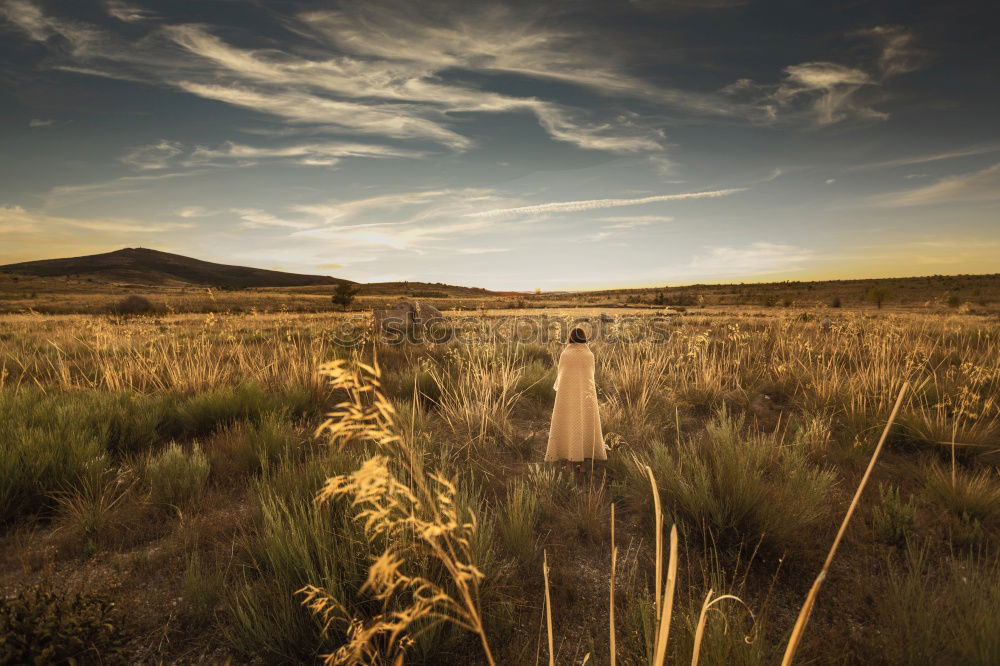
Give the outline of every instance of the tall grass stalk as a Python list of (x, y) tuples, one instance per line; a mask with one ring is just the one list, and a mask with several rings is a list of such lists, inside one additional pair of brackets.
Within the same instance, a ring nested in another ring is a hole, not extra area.
[(855, 510), (901, 405), (910, 383), (904, 381), (885, 427), (838, 531), (819, 574), (816, 578), (799, 613), (783, 657), (782, 666), (790, 666), (810, 616), (820, 589), (828, 573), (830, 566)]
[[(462, 507), (455, 485), (444, 476), (424, 470), (420, 451), (400, 435), (395, 409), (381, 391), (378, 366), (337, 360), (322, 367), (334, 393), (345, 397), (329, 414), (316, 433), (326, 433), (338, 449), (352, 445), (373, 447), (378, 452), (354, 472), (329, 478), (315, 500), (322, 503), (342, 496), (350, 501), (370, 543), (386, 543), (384, 551), (373, 562), (361, 591), (371, 592), (383, 607), (369, 619), (354, 618), (339, 598), (311, 584), (299, 590), (305, 605), (329, 627), (337, 618), (348, 622), (347, 643), (325, 658), (328, 664), (367, 664), (384, 652), (396, 652), (397, 663), (401, 663), (412, 632), (424, 632), (445, 621), (478, 635), (486, 661), (495, 664), (485, 631), (480, 602), (480, 583), (484, 579), (473, 552), (478, 524), (474, 512)], [(422, 575), (428, 561), (435, 562), (446, 572), (442, 583)]]
[(616, 666), (617, 661), (616, 652), (615, 609), (615, 585), (617, 558), (617, 547), (615, 541), (615, 506), (612, 502), (611, 507), (610, 529), (611, 551), (610, 601), (609, 606), (609, 634), (610, 666)]
[(545, 605), (548, 649), (549, 665), (554, 666), (555, 662), (554, 647), (554, 641), (549, 576), (549, 568), (547, 560), (547, 549), (543, 553), (543, 573), (545, 593)]

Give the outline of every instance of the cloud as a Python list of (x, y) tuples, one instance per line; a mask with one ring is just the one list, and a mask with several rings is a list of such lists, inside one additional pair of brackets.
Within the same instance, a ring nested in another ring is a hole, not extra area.
[(788, 106), (802, 98), (809, 98), (815, 121), (820, 125), (827, 125), (839, 122), (851, 116), (884, 120), (889, 115), (864, 106), (855, 99), (855, 93), (862, 87), (873, 83), (868, 74), (860, 70), (829, 62), (809, 62), (785, 68), (786, 77), (773, 96), (780, 106)]
[(495, 247), (485, 248), (467, 247), (465, 248), (459, 248), (458, 251), (461, 254), (475, 255), (508, 252), (512, 250), (509, 248), (493, 248)]
[(799, 270), (806, 263), (815, 259), (815, 252), (791, 245), (765, 242), (755, 242), (743, 247), (724, 246), (707, 248), (708, 252), (693, 258), (686, 268), (686, 272), (690, 274), (720, 276), (770, 274)]
[[(395, 193), (352, 200), (330, 201), (322, 203), (293, 205), (291, 210), (308, 215), (315, 216), (325, 223), (341, 222), (352, 218), (370, 210), (387, 210), (392, 211), (414, 206), (424, 205), (452, 194), (451, 190), (426, 190), (407, 192)], [(374, 226), (370, 224), (362, 226)]]
[(202, 206), (193, 205), (191, 206), (186, 206), (176, 210), (175, 214), (183, 218), (193, 218), (210, 216), (216, 214), (216, 211), (208, 209)]
[(51, 233), (67, 227), (102, 232), (141, 233), (159, 233), (191, 228), (193, 224), (183, 223), (160, 223), (118, 218), (100, 219), (79, 218), (50, 215), (46, 213), (30, 211), (20, 206), (0, 206), (0, 233), (17, 233), (38, 232)]
[(238, 215), (243, 222), (242, 226), (246, 228), (279, 227), (298, 229), (307, 229), (316, 226), (315, 223), (304, 221), (283, 219), (265, 211), (259, 209), (249, 208), (234, 208), (229, 211)]
[(850, 120), (867, 121), (888, 119), (889, 114), (872, 108), (872, 102), (887, 99), (885, 85), (890, 78), (916, 70), (923, 62), (923, 52), (917, 48), (914, 34), (902, 27), (879, 26), (854, 32), (849, 36), (875, 40), (879, 55), (854, 66), (828, 61), (809, 61), (785, 67), (783, 79), (776, 84), (761, 84), (747, 78), (740, 79), (719, 91), (732, 99), (740, 100), (757, 109), (766, 122), (803, 120), (817, 126), (826, 126)]
[(45, 209), (65, 207), (86, 201), (105, 197), (136, 193), (142, 191), (148, 183), (158, 181), (197, 176), (203, 174), (205, 170), (191, 170), (191, 171), (129, 176), (125, 176), (109, 180), (81, 185), (67, 185), (53, 187), (44, 198), (44, 205)]
[(436, 122), (414, 115), (415, 109), (397, 104), (365, 104), (331, 99), (296, 90), (262, 91), (243, 86), (200, 83), (180, 80), (176, 85), (184, 91), (203, 97), (281, 117), (291, 122), (335, 126), (338, 130), (383, 136), (396, 139), (429, 140), (456, 150), (464, 150), (472, 146), (472, 141)]
[(362, 157), (367, 158), (417, 158), (426, 154), (419, 151), (410, 150), (381, 145), (340, 142), (322, 142), (262, 147), (226, 142), (219, 148), (196, 147), (183, 162), (188, 165), (198, 165), (206, 163), (239, 164), (252, 165), (262, 161), (280, 161), (306, 165), (320, 165), (327, 166), (335, 164), (342, 158)]
[(622, 199), (602, 199), (571, 201), (539, 204), (509, 208), (501, 208), (482, 211), (467, 214), (468, 217), (484, 217), (488, 218), (509, 216), (575, 212), (623, 206), (640, 205), (668, 201), (722, 197), (745, 191), (748, 188), (731, 188), (711, 191), (650, 196), (640, 198)]
[(121, 0), (105, 0), (104, 4), (107, 12), (112, 17), (124, 22), (131, 23), (149, 21), (158, 18), (157, 14), (149, 10), (131, 5)]
[(42, 119), (32, 118), (28, 124), (29, 128), (36, 128), (47, 127), (53, 125), (54, 120), (48, 119)]
[(898, 207), (922, 205), (932, 205), (963, 202), (983, 202), (1000, 201), (1000, 163), (999, 163), (976, 172), (948, 177), (940, 180), (933, 184), (919, 188), (890, 194), (876, 200), (876, 205), (884, 207)]
[(26, 211), (23, 207), (15, 205), (0, 205), (0, 235), (4, 234), (19, 233), (32, 233), (40, 230), (37, 218)]
[(648, 225), (673, 222), (675, 218), (671, 216), (662, 216), (650, 215), (648, 216), (616, 216), (600, 218), (600, 221), (613, 223), (606, 226), (607, 229), (628, 229)]
[(884, 78), (907, 73), (917, 70), (922, 65), (925, 58), (925, 52), (917, 47), (915, 37), (911, 31), (899, 26), (877, 26), (871, 29), (859, 31), (859, 35), (872, 37), (882, 47), (878, 62), (879, 69)]
[(183, 153), (183, 146), (176, 142), (161, 139), (155, 143), (134, 148), (120, 158), (122, 162), (138, 170), (155, 170), (169, 168), (172, 159)]
[[(530, 77), (554, 79), (617, 96), (635, 97), (679, 105), (701, 114), (731, 115), (731, 103), (718, 96), (667, 90), (629, 76), (615, 59), (582, 46), (587, 43), (578, 32), (552, 29), (532, 20), (532, 12), (486, 11), (473, 7), (433, 17), (404, 5), (388, 7), (368, 3), (284, 18), (291, 29), (335, 46), (325, 52), (313, 48), (309, 57), (275, 49), (245, 49), (229, 44), (200, 25), (155, 25), (142, 39), (141, 48), (107, 31), (50, 17), (25, 0), (11, 0), (18, 9), (15, 23), (38, 42), (57, 34), (66, 38), (71, 46), (65, 54), (54, 48), (54, 67), (78, 72), (165, 85), (205, 98), (275, 116), (288, 123), (405, 140), (429, 141), (460, 152), (472, 148), (473, 141), (452, 129), (454, 113), (531, 112), (554, 140), (571, 143), (585, 149), (627, 153), (661, 149), (662, 131), (638, 115), (616, 109), (605, 117), (536, 97), (518, 97), (490, 91), (469, 83), (460, 83), (446, 72), (508, 72)], [(114, 0), (106, 4), (109, 13), (125, 22), (152, 24), (155, 15)], [(484, 22), (485, 17), (495, 19), (502, 24)]]
[(995, 143), (973, 146), (955, 150), (914, 156), (860, 164), (852, 166), (850, 170), (866, 170), (897, 167), (928, 163), (984, 154), (1000, 152), (1000, 144)]

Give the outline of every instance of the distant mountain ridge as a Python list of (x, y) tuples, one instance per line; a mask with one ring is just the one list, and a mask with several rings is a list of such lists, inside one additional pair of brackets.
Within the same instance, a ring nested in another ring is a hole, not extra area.
[(301, 274), (208, 262), (179, 255), (145, 248), (126, 248), (112, 252), (77, 257), (24, 262), (0, 266), (0, 272), (43, 277), (67, 277), (88, 278), (101, 282), (114, 282), (161, 286), (175, 286), (190, 285), (223, 288), (277, 287), (296, 287), (318, 285), (333, 285), (347, 281), (328, 276)]

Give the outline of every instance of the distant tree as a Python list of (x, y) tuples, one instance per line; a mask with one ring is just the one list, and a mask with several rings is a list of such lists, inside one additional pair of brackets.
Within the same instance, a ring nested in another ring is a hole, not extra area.
[(339, 282), (336, 287), (332, 298), (332, 302), (337, 305), (346, 310), (353, 302), (358, 291), (357, 288), (346, 282)]
[(155, 307), (147, 298), (137, 295), (130, 295), (113, 305), (111, 309), (114, 314), (125, 316), (148, 314), (155, 311)]
[(842, 306), (841, 300), (840, 296), (834, 296), (830, 303), (830, 307), (833, 308), (841, 308)]
[(881, 308), (884, 302), (888, 300), (891, 296), (891, 291), (886, 287), (882, 285), (876, 285), (869, 290), (867, 294), (867, 300), (876, 304), (878, 308)]

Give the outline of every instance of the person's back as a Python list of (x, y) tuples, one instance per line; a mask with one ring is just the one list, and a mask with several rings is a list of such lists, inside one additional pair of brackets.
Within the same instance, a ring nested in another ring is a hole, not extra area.
[(560, 356), (558, 373), (555, 385), (556, 396), (545, 459), (547, 461), (565, 460), (573, 462), (581, 462), (587, 459), (606, 460), (594, 375), (596, 361), (586, 342), (585, 332), (578, 328), (571, 333), (569, 342)]

